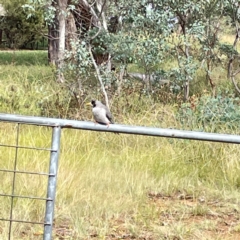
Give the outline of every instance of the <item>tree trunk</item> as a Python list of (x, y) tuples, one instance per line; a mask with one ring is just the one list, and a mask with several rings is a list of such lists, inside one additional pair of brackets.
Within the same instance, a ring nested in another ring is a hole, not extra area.
[(58, 32), (56, 28), (57, 26), (56, 27), (57, 21), (54, 27), (54, 25), (49, 26), (48, 29), (48, 60), (52, 65), (56, 65), (57, 60), (58, 56), (59, 42), (59, 37)]
[(66, 35), (65, 46), (66, 50), (72, 51), (76, 52), (75, 45), (71, 43), (76, 43), (78, 40), (77, 32), (77, 28), (75, 22), (74, 15), (71, 13), (70, 13), (66, 20)]
[(50, 5), (57, 9), (54, 22), (53, 24), (49, 26), (48, 31), (48, 57), (49, 63), (51, 63), (57, 67), (57, 81), (61, 82), (65, 81), (61, 72), (63, 65), (64, 58), (65, 44), (65, 39), (66, 27), (65, 25), (66, 17), (67, 0), (60, 0), (56, 1), (52, 1)]
[(63, 81), (64, 83), (64, 77), (62, 71), (64, 63), (65, 42), (66, 28), (66, 18), (67, 12), (66, 14), (67, 6), (67, 0), (58, 0), (58, 6), (59, 8), (57, 12), (58, 16), (59, 28), (59, 47), (58, 51), (57, 68), (57, 81), (62, 83)]
[(0, 44), (2, 44), (2, 32), (3, 32), (0, 28)]
[[(48, 26), (48, 62), (53, 65), (56, 65), (58, 53), (59, 45), (59, 40), (58, 42), (59, 37), (58, 24), (59, 26), (58, 22), (57, 15), (55, 15), (54, 20), (52, 24)], [(51, 3), (49, 3), (46, 5), (46, 9), (47, 8), (51, 6), (51, 7), (56, 8), (57, 6), (58, 5), (54, 2), (56, 1), (51, 1)]]

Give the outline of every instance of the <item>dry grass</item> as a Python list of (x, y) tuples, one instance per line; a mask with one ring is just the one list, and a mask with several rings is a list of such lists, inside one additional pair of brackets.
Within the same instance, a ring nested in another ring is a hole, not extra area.
[[(232, 239), (239, 231), (239, 221), (237, 215), (239, 211), (239, 181), (240, 165), (238, 160), (240, 152), (238, 146), (234, 145), (150, 137), (71, 130), (64, 129), (62, 136), (55, 218), (54, 239), (98, 239)], [(17, 169), (29, 171), (48, 171), (49, 153), (38, 151), (19, 149)], [(17, 173), (15, 194), (45, 196), (47, 181), (45, 177)], [(26, 126), (20, 126), (20, 145), (43, 147), (50, 147), (51, 130), (42, 127)], [(14, 218), (28, 220), (43, 221), (45, 204), (40, 201), (20, 199), (14, 201)], [(42, 229), (39, 225), (19, 224), (13, 224), (13, 231), (14, 239), (42, 239)], [(16, 127), (10, 124), (1, 124), (1, 144), (15, 144)], [(13, 168), (15, 149), (1, 147), (0, 168)], [(2, 181), (1, 192), (11, 194), (11, 185), (12, 173), (0, 173)], [(1, 216), (9, 217), (9, 210), (10, 198), (3, 198), (1, 206)], [(157, 125), (156, 122), (151, 123), (148, 117), (136, 120), (133, 116), (129, 122), (146, 125)], [(167, 116), (158, 125), (165, 127), (170, 123), (174, 123), (169, 109)], [(7, 233), (7, 222), (0, 222), (1, 239), (6, 239)], [(153, 116), (157, 115), (156, 111), (152, 111)], [(148, 112), (146, 116), (152, 114)]]
[(226, 43), (232, 45), (235, 39), (235, 35), (233, 34), (222, 34), (220, 38), (220, 40), (222, 43)]

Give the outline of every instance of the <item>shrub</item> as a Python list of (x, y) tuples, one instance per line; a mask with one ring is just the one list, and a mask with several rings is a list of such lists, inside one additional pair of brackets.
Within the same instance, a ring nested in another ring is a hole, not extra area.
[(239, 98), (230, 97), (226, 97), (219, 95), (217, 97), (213, 97), (205, 95), (197, 99), (194, 95), (190, 100), (190, 102), (182, 104), (177, 113), (177, 117), (180, 121), (183, 127), (187, 127), (192, 128), (197, 126), (201, 129), (205, 130), (210, 128), (215, 131), (216, 130), (220, 130), (218, 129), (222, 126), (233, 129), (239, 129), (240, 113)]

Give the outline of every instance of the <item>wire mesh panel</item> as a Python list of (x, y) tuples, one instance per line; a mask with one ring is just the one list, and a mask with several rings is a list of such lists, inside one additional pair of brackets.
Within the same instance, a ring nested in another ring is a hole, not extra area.
[(20, 239), (26, 236), (32, 239), (43, 239), (47, 240), (52, 238), (52, 233), (56, 187), (60, 141), (61, 128), (56, 126), (51, 128), (36, 126), (29, 126), (18, 123), (16, 124), (2, 123), (0, 129), (0, 177), (1, 181), (0, 188), (0, 199), (1, 203), (0, 210), (0, 239)]

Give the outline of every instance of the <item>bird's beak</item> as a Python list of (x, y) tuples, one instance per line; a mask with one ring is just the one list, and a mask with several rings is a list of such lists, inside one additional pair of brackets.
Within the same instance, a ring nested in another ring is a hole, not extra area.
[(92, 106), (91, 102), (89, 102), (84, 105), (88, 106)]

